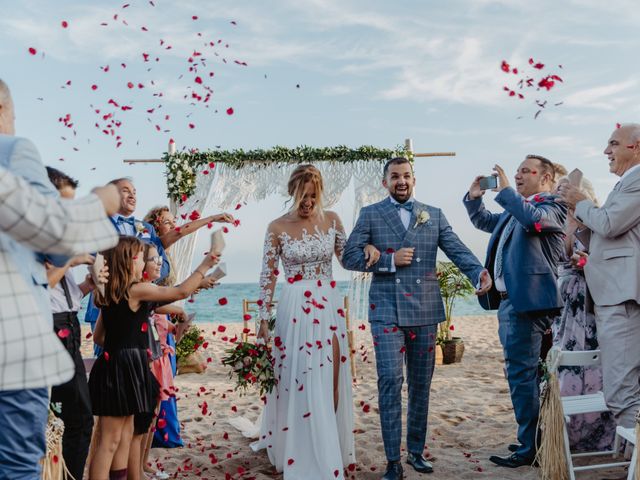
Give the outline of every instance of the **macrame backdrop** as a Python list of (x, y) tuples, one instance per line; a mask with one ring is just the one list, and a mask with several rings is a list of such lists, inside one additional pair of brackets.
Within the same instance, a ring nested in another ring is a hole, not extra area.
[[(194, 210), (203, 211), (209, 208), (215, 208), (223, 211), (244, 202), (258, 202), (275, 193), (287, 198), (287, 182), (291, 172), (298, 165), (290, 163), (273, 164), (266, 167), (253, 163), (239, 169), (229, 167), (219, 162), (208, 175), (200, 174), (196, 176), (196, 190), (180, 207), (173, 201), (170, 207), (176, 218), (182, 219), (182, 215), (187, 216)], [(315, 165), (322, 173), (324, 185), (323, 203), (328, 208), (337, 203), (353, 179), (355, 196), (353, 217), (355, 221), (362, 206), (382, 200), (387, 194), (380, 181), (383, 162), (375, 160), (346, 163), (330, 162), (320, 162)], [(191, 270), (198, 231), (179, 240), (171, 249), (173, 263), (178, 283), (187, 277)], [(369, 274), (353, 274), (349, 289), (351, 316), (354, 320), (366, 320), (368, 311), (368, 294)], [(262, 243), (256, 243), (256, 248), (262, 248)]]

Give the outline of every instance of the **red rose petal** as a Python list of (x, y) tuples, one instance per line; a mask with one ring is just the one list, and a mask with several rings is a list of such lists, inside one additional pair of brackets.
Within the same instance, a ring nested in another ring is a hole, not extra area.
[(158, 419), (157, 423), (157, 427), (160, 429), (164, 429), (165, 428), (167, 424), (166, 420), (161, 418), (162, 419)]
[(37, 50), (35, 48), (31, 47), (28, 50), (28, 51), (31, 55), (35, 55), (37, 54)]
[(294, 463), (294, 459), (290, 458), (291, 459), (288, 459), (287, 463), (289, 466), (293, 464)]
[(224, 325), (220, 325), (217, 327), (217, 331), (221, 333), (225, 332), (226, 330), (226, 326)]
[(148, 324), (149, 323), (145, 322), (141, 325), (141, 331), (143, 332), (147, 332), (148, 330)]
[(226, 111), (227, 115), (233, 115), (234, 113), (234, 109), (231, 107), (229, 107)]
[(218, 303), (223, 306), (227, 304), (228, 302), (227, 298), (225, 297), (223, 297), (218, 300)]
[(62, 339), (67, 338), (71, 333), (71, 331), (69, 329), (65, 328), (64, 329), (60, 329), (57, 333), (58, 337)]
[(64, 29), (68, 28), (68, 22), (66, 21), (62, 21), (61, 24), (62, 28), (66, 28)]
[(308, 298), (311, 297), (312, 293), (312, 292), (307, 290), (307, 291), (304, 292), (304, 296)]

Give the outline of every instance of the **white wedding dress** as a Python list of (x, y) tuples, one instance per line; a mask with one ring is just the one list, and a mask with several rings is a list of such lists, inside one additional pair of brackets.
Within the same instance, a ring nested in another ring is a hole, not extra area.
[[(321, 231), (317, 225), (311, 234), (304, 229), (293, 236), (286, 232), (268, 231), (266, 235), (262, 272), (260, 281), (261, 295), (260, 318), (269, 319), (268, 306), (271, 302), (277, 278), (280, 258), (284, 267), (285, 280), (277, 306), (275, 330), (272, 342), (277, 386), (268, 397), (260, 418), (258, 441), (250, 445), (255, 451), (266, 448), (270, 460), (277, 470), (284, 473), (284, 480), (332, 480), (344, 478), (343, 469), (356, 462), (353, 432), (353, 407), (348, 344), (342, 298), (332, 279), (332, 259), (334, 251), (340, 260), (346, 238), (340, 222), (333, 221), (328, 231)], [(332, 341), (338, 344), (338, 404), (334, 410), (334, 354)], [(231, 422), (251, 436), (251, 428), (242, 428), (242, 420)]]

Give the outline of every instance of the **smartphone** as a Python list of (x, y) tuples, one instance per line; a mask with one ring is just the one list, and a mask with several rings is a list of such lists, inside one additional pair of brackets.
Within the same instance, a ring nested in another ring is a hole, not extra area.
[(497, 188), (497, 177), (492, 175), (481, 178), (479, 181), (479, 186), (481, 190), (488, 190), (492, 189)]

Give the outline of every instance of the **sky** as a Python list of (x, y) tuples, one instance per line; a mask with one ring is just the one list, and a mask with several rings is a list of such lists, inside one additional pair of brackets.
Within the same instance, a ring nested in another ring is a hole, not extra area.
[[(640, 93), (637, 66), (639, 11), (632, 0), (547, 0), (387, 1), (373, 0), (265, 0), (261, 1), (223, 0), (84, 1), (0, 0), (0, 58), (4, 59), (0, 75), (10, 86), (16, 107), (17, 134), (35, 142), (45, 162), (80, 180), (79, 195), (118, 176), (133, 176), (138, 192), (137, 216), (142, 217), (152, 206), (168, 203), (162, 164), (125, 165), (123, 159), (160, 158), (172, 137), (179, 148), (220, 149), (345, 145), (393, 148), (411, 137), (416, 152), (455, 151), (456, 157), (416, 159), (417, 199), (441, 208), (460, 237), (483, 262), (489, 235), (474, 230), (460, 201), (475, 175), (488, 174), (497, 162), (512, 175), (526, 154), (535, 153), (584, 172), (602, 202), (616, 181), (602, 152), (616, 123), (640, 122)], [(262, 239), (269, 221), (284, 213), (284, 197), (273, 196), (261, 203), (249, 203), (234, 213), (243, 224), (229, 234), (225, 255), (229, 282), (256, 281), (261, 267)], [(554, 73), (561, 78), (552, 89), (517, 88), (517, 80), (529, 74), (538, 78)], [(347, 192), (335, 207), (349, 232), (352, 223), (353, 197)], [(206, 87), (212, 95), (208, 102), (191, 100), (192, 91), (204, 96)], [(490, 192), (485, 196), (489, 209), (500, 211)], [(112, 135), (105, 126), (111, 121), (121, 122)], [(335, 278), (346, 279), (349, 275), (336, 266)], [(201, 238), (198, 249), (206, 250), (207, 238)], [(502, 61), (509, 63), (509, 74), (501, 69)], [(510, 96), (505, 86), (525, 97)], [(546, 65), (538, 71), (529, 60)], [(195, 75), (204, 79), (202, 84), (194, 83)], [(198, 73), (187, 70), (196, 62)]]

